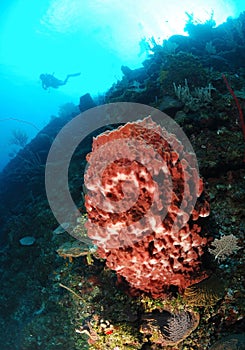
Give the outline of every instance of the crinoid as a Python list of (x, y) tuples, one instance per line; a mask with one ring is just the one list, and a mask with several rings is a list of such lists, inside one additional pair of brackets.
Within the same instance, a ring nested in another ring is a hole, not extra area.
[(185, 289), (184, 294), (184, 298), (186, 302), (188, 305), (201, 306), (207, 306), (216, 304), (220, 298), (221, 299), (224, 295), (225, 289), (225, 285), (224, 281), (215, 274), (212, 275), (212, 276), (204, 280)]

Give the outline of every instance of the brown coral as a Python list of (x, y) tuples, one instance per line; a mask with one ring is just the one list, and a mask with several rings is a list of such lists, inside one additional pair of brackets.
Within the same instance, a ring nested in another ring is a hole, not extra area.
[(65, 258), (69, 258), (70, 262), (74, 258), (82, 256), (86, 256), (90, 253), (91, 253), (89, 246), (82, 242), (76, 240), (76, 241), (71, 242), (67, 242), (63, 244), (58, 248), (57, 252), (61, 257)]

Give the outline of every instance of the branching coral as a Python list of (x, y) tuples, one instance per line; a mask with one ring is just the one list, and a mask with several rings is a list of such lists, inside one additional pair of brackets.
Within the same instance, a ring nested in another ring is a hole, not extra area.
[(219, 239), (215, 239), (213, 243), (212, 244), (213, 248), (209, 249), (209, 251), (214, 257), (216, 259), (221, 261), (226, 259), (226, 257), (230, 255), (239, 249), (238, 243), (238, 239), (232, 234), (224, 236), (223, 236)]

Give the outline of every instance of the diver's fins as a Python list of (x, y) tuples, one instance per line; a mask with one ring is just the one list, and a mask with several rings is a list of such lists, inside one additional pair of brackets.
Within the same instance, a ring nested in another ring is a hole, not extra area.
[(66, 77), (75, 77), (81, 75), (81, 72), (78, 73), (70, 74)]

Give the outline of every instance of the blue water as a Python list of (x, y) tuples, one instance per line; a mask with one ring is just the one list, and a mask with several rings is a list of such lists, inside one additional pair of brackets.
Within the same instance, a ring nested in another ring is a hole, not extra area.
[[(153, 37), (159, 42), (177, 33), (184, 34), (183, 29), (187, 18), (185, 12), (193, 13), (196, 18), (201, 21), (207, 20), (213, 11), (215, 20), (217, 25), (225, 21), (229, 16), (236, 17), (245, 7), (242, 0), (226, 1), (222, 0), (196, 1), (184, 1), (184, 5), (180, 5), (180, 1), (173, 1), (169, 4), (160, 0), (153, 0), (147, 5), (144, 0), (137, 0), (135, 5), (131, 0), (120, 1), (110, 0), (106, 1), (98, 0), (44, 0), (40, 1), (26, 0), (1, 0), (0, 5), (0, 96), (1, 100), (0, 123), (0, 169), (2, 169), (10, 159), (9, 154), (19, 149), (9, 144), (13, 130), (23, 130), (28, 136), (30, 141), (35, 135), (38, 129), (42, 129), (49, 121), (52, 115), (58, 115), (59, 107), (63, 104), (70, 102), (78, 105), (80, 96), (88, 92), (93, 96), (101, 95), (122, 77), (121, 66), (126, 65), (133, 69), (140, 66), (146, 55), (139, 43), (143, 38), (147, 39)], [(43, 73), (53, 74), (60, 79), (65, 79), (67, 74), (81, 72), (80, 76), (69, 80), (67, 84), (55, 90), (46, 91), (42, 88), (39, 76)]]

